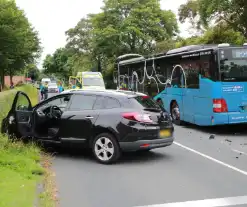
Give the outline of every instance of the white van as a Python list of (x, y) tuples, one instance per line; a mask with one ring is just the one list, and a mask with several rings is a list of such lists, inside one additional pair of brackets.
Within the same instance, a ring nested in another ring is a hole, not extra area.
[(51, 83), (51, 79), (49, 78), (43, 78), (41, 81), (42, 84), (45, 84), (47, 81), (48, 84)]
[(86, 72), (78, 72), (76, 76), (81, 78), (82, 85), (82, 89), (91, 90), (105, 90), (105, 85), (103, 77), (101, 73), (99, 72), (93, 72), (90, 71)]

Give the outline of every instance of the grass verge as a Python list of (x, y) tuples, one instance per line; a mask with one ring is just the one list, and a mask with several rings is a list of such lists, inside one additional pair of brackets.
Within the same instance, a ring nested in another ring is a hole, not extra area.
[[(42, 181), (51, 178), (46, 176), (49, 171), (40, 164), (45, 160), (49, 158), (49, 155), (41, 156), (41, 149), (34, 144), (25, 144), (18, 142), (13, 143), (8, 141), (7, 137), (0, 134), (0, 207), (33, 207), (37, 196), (37, 183)], [(12, 105), (13, 100), (15, 95), (18, 90), (24, 91), (29, 97), (33, 105), (38, 102), (37, 93), (37, 89), (30, 85), (24, 85), (24, 86), (11, 90), (0, 93), (0, 125), (2, 120), (6, 116)], [(49, 195), (52, 196), (52, 193), (47, 193), (47, 202), (41, 202), (45, 204), (44, 207), (54, 207), (55, 203), (53, 199), (48, 199)], [(48, 190), (49, 192), (53, 190)]]
[(44, 187), (43, 191), (40, 196), (40, 202), (41, 206), (48, 207), (56, 207), (58, 203), (57, 195), (57, 191), (56, 186), (54, 181), (55, 179), (55, 173), (51, 170), (52, 158), (49, 154), (42, 153), (42, 158), (41, 163), (45, 170), (43, 186)]

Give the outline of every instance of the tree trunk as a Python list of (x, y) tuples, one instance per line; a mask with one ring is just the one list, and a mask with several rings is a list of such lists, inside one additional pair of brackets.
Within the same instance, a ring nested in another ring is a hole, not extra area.
[(98, 59), (98, 72), (102, 72), (101, 63), (100, 56)]
[(13, 74), (12, 73), (12, 69), (9, 70), (10, 80), (10, 85), (12, 85), (12, 80)]
[(2, 91), (4, 87), (4, 70), (2, 70), (4, 69), (0, 70), (0, 91)]

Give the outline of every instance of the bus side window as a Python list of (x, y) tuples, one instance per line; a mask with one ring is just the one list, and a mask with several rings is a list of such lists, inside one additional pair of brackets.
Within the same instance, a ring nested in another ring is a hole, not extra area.
[(202, 78), (211, 78), (209, 68), (210, 70), (209, 66), (209, 62), (204, 62), (202, 63), (201, 72)]
[(196, 89), (200, 88), (199, 87), (199, 79), (200, 65), (198, 61), (191, 61), (189, 64), (189, 68), (186, 70), (185, 68), (186, 74), (186, 78), (187, 88)]
[(184, 88), (184, 76), (183, 72), (181, 68), (177, 66), (178, 67), (174, 68), (172, 75), (171, 86), (175, 88)]

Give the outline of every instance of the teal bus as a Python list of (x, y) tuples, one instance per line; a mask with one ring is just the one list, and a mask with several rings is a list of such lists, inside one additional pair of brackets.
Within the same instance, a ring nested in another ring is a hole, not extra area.
[[(116, 81), (119, 85), (123, 80), (127, 82), (130, 90), (138, 91), (147, 93), (163, 106), (170, 113), (174, 123), (179, 124), (187, 122), (202, 126), (222, 125), (231, 124), (247, 123), (247, 44), (240, 46), (232, 46), (226, 43), (215, 45), (191, 45), (171, 50), (164, 53), (145, 57), (140, 55), (126, 59), (126, 55), (124, 61), (121, 56), (117, 62), (116, 72), (118, 77)], [(147, 82), (151, 83), (148, 91)]]

